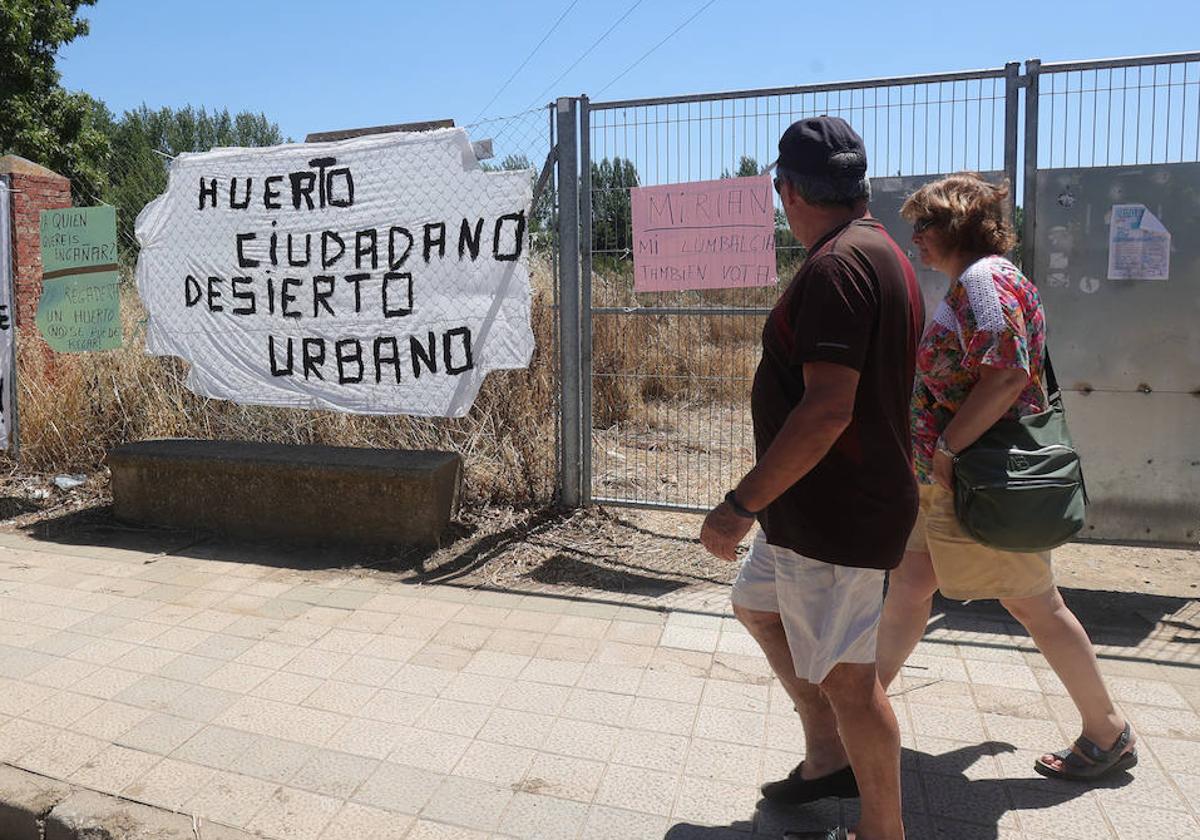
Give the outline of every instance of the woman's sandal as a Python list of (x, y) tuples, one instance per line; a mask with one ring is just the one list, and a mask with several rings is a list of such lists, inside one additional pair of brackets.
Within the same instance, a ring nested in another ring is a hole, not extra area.
[(1127, 721), (1124, 730), (1110, 749), (1104, 750), (1089, 739), (1081, 736), (1075, 741), (1075, 748), (1064, 750), (1051, 754), (1062, 763), (1061, 769), (1047, 764), (1040, 757), (1035, 763), (1035, 770), (1043, 776), (1074, 781), (1094, 781), (1113, 773), (1131, 768), (1139, 762), (1136, 746), (1126, 752), (1131, 736), (1131, 727)]

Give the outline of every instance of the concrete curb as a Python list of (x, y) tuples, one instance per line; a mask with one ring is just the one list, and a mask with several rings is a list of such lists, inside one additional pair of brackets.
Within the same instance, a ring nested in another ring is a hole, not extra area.
[(0, 765), (0, 837), (4, 840), (260, 840), (259, 836), (223, 826), (204, 822), (196, 832), (189, 816), (80, 788), (7, 765)]

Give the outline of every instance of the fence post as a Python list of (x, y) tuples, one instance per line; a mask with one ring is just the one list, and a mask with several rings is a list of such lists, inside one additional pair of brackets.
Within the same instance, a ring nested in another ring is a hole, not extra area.
[(1009, 183), (1010, 195), (1010, 217), (1016, 224), (1017, 192), (1017, 175), (1019, 143), (1018, 137), (1019, 119), (1019, 92), (1022, 85), (1019, 62), (1010, 62), (1005, 64), (1005, 97), (1004, 170)]
[(562, 469), (560, 479), (560, 501), (567, 509), (580, 506), (581, 485), (580, 316), (579, 257), (579, 184), (577, 170), (577, 104), (575, 98), (561, 97), (556, 102), (558, 145), (557, 165), (559, 214), (559, 274), (560, 288), (559, 315)]
[(1041, 63), (1039, 59), (1031, 59), (1025, 62), (1026, 80), (1024, 166), (1022, 250), (1022, 267), (1025, 274), (1032, 277), (1035, 270), (1034, 256), (1035, 250), (1038, 147), (1039, 74)]
[(581, 433), (582, 451), (581, 500), (584, 505), (590, 504), (592, 481), (592, 361), (592, 210), (591, 187), (590, 110), (588, 97), (580, 97), (580, 183), (579, 204), (580, 210), (581, 314), (580, 344), (581, 348)]

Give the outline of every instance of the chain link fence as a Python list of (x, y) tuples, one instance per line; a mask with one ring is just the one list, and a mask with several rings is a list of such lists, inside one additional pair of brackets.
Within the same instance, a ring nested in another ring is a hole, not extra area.
[[(196, 396), (184, 386), (188, 367), (178, 359), (145, 356), (146, 314), (132, 281), (139, 248), (133, 230), (137, 212), (166, 188), (170, 155), (154, 151), (131, 152), (118, 147), (113, 150), (108, 187), (97, 193), (75, 183), (78, 204), (111, 204), (118, 208), (118, 233), (123, 277), (121, 301), (126, 343), (118, 351), (27, 360), (21, 375), (22, 463), (29, 468), (87, 470), (101, 468), (108, 448), (132, 440), (164, 436), (416, 449), (448, 449), (460, 452), (465, 460), (467, 499), (512, 504), (546, 503), (552, 499), (558, 486), (557, 245), (557, 200), (554, 182), (547, 184), (534, 202), (527, 222), (535, 352), (529, 369), (494, 372), (487, 377), (470, 414), (460, 419), (352, 415), (329, 411), (246, 405)], [(486, 170), (530, 170), (534, 179), (542, 172), (552, 145), (551, 116), (545, 107), (512, 116), (486, 120), (466, 127), (472, 141), (491, 140), (492, 156), (480, 162)], [(457, 228), (447, 234), (447, 255), (456, 247)]]

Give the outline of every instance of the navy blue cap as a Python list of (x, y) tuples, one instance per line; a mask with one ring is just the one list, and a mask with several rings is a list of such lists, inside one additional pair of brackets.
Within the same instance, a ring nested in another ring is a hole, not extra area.
[(799, 120), (788, 127), (780, 139), (777, 165), (797, 174), (852, 177), (865, 175), (867, 168), (867, 158), (863, 140), (844, 119), (837, 117), (822, 116)]

